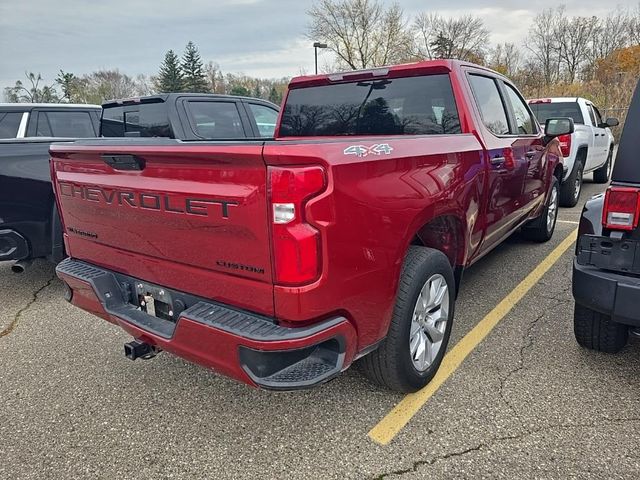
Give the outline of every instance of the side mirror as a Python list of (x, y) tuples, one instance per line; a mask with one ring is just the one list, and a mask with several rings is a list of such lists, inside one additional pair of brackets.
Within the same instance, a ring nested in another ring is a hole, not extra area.
[(605, 128), (614, 127), (619, 125), (619, 120), (616, 118), (611, 117), (607, 118), (605, 122), (597, 126), (600, 128)]
[(574, 133), (575, 127), (573, 119), (568, 117), (562, 117), (560, 118), (550, 118), (546, 120), (545, 127), (545, 136), (549, 138), (554, 138), (562, 135), (566, 135)]

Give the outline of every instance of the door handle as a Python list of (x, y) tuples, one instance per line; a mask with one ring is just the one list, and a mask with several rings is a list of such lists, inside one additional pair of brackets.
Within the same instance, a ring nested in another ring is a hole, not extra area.
[(533, 150), (526, 152), (525, 155), (526, 158), (529, 159), (533, 158), (537, 153), (537, 151)]
[(140, 171), (145, 168), (145, 160), (135, 155), (107, 154), (103, 154), (101, 157), (103, 161), (114, 169), (119, 170)]
[(493, 165), (500, 165), (504, 163), (505, 163), (506, 160), (505, 157), (501, 156), (496, 156), (491, 158), (490, 163)]

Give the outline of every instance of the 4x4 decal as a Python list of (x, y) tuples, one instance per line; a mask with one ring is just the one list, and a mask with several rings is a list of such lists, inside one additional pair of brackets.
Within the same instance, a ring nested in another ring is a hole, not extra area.
[(346, 155), (355, 155), (358, 157), (365, 157), (371, 154), (374, 155), (389, 155), (394, 149), (388, 144), (375, 144), (370, 146), (360, 145), (353, 145), (346, 148), (343, 153)]

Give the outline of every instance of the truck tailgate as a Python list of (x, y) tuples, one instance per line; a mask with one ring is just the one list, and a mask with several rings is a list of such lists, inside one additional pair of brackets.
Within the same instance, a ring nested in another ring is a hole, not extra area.
[(145, 144), (102, 143), (54, 145), (51, 149), (54, 187), (62, 214), (67, 250), (70, 256), (157, 284), (183, 290), (188, 288), (190, 293), (248, 308), (269, 315), (273, 315), (272, 279), (267, 206), (266, 167), (262, 158), (262, 142), (202, 144), (190, 145), (149, 141)]

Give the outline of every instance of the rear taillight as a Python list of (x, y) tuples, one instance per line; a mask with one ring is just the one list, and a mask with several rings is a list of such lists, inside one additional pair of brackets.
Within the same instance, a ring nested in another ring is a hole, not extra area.
[(305, 206), (309, 200), (323, 191), (326, 185), (324, 169), (318, 166), (311, 167), (269, 167), (269, 176), (272, 223), (274, 267), (276, 284), (299, 285), (311, 282), (319, 276), (321, 261), (320, 232), (306, 221)]
[(558, 137), (560, 147), (562, 155), (566, 157), (570, 156), (572, 139), (572, 135), (568, 134), (570, 135), (562, 135)]
[(617, 187), (613, 186), (607, 190), (605, 200), (603, 214), (603, 224), (605, 228), (616, 230), (633, 230), (638, 226), (640, 215), (640, 189), (624, 187)]

